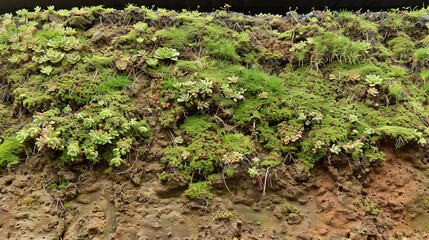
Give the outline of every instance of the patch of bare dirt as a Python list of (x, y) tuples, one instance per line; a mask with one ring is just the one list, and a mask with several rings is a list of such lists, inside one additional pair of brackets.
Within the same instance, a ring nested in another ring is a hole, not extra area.
[[(285, 166), (270, 174), (265, 196), (258, 186), (249, 181), (235, 179), (227, 181), (231, 194), (227, 191), (222, 181), (213, 192), (215, 196), (210, 204), (195, 203), (186, 198), (183, 187), (160, 183), (156, 175), (164, 167), (158, 163), (138, 160), (122, 173), (107, 174), (100, 170), (83, 166), (80, 171), (68, 171), (36, 158), (30, 159), (9, 172), (5, 171), (0, 176), (0, 239), (227, 239), (342, 239), (429, 239), (429, 201), (428, 190), (429, 174), (423, 164), (425, 153), (414, 149), (397, 151), (386, 149), (386, 161), (365, 174), (355, 172), (348, 163), (338, 164), (327, 160), (318, 164), (308, 176), (295, 165)], [(299, 210), (293, 213), (285, 211), (285, 199), (288, 206)]]

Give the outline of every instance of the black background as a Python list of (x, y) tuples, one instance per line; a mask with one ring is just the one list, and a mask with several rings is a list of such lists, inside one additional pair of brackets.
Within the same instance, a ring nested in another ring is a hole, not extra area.
[(54, 5), (56, 9), (68, 9), (75, 7), (102, 5), (119, 9), (123, 8), (129, 3), (133, 3), (139, 6), (143, 5), (149, 7), (153, 6), (178, 10), (184, 9), (204, 11), (211, 11), (221, 9), (226, 3), (232, 6), (229, 10), (240, 12), (253, 14), (262, 13), (268, 13), (283, 14), (290, 10), (296, 10), (301, 13), (309, 12), (313, 9), (322, 10), (326, 7), (335, 10), (374, 10), (372, 11), (385, 10), (391, 8), (404, 8), (409, 7), (413, 8), (418, 7), (427, 6), (429, 1), (409, 0), (390, 0), (368, 1), (332, 0), (294, 0), (290, 1), (246, 0), (153, 0), (98, 0), (0, 0), (0, 13), (14, 12), (19, 9), (25, 8), (33, 11), (35, 6), (39, 6), (45, 9), (50, 5)]

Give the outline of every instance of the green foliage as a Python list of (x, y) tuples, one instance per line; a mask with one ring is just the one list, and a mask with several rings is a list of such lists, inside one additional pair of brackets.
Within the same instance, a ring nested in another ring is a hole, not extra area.
[(383, 83), (383, 79), (380, 76), (376, 75), (375, 75), (370, 74), (365, 77), (365, 79), (366, 83), (371, 87), (379, 86)]
[(413, 53), (415, 48), (415, 45), (411, 39), (407, 36), (400, 36), (398, 37), (393, 39), (388, 42), (388, 46), (389, 46), (395, 58), (402, 62), (407, 61), (408, 61), (413, 57)]
[(173, 48), (182, 49), (186, 46), (192, 44), (192, 39), (196, 36), (198, 29), (194, 28), (193, 26), (185, 25), (184, 26), (178, 27), (172, 27), (160, 30), (155, 33), (155, 36), (160, 38), (163, 42), (163, 46), (170, 48)]
[(285, 200), (283, 206), (283, 212), (286, 214), (294, 213), (299, 215), (300, 213), (301, 215), (301, 210), (290, 203), (289, 201)]
[(186, 119), (185, 120), (183, 124), (182, 123), (181, 128), (188, 136), (193, 137), (199, 136), (210, 129), (215, 127), (215, 124), (211, 123), (209, 120), (209, 116), (205, 115), (198, 116), (197, 114)]
[(364, 211), (368, 215), (378, 216), (382, 211), (383, 210), (379, 209), (378, 204), (374, 202), (367, 198), (365, 198), (362, 203)]
[[(145, 150), (162, 151), (160, 161), (167, 166), (159, 179), (191, 183), (186, 193), (191, 198), (202, 201), (211, 200), (210, 185), (220, 177), (248, 177), (261, 189), (263, 175), (268, 172), (271, 176), (291, 162), (305, 175), (318, 160), (344, 158), (357, 163), (353, 167), (366, 167), (385, 158), (379, 144), (391, 144), (385, 138), (395, 138), (397, 147), (407, 143), (426, 145), (429, 89), (428, 55), (428, 30), (420, 24), (424, 11), (387, 11), (382, 22), (369, 13), (336, 12), (326, 11), (318, 13), (318, 17), (296, 17), (293, 24), (284, 24), (285, 17), (269, 15), (247, 16), (226, 11), (203, 13), (192, 11), (177, 12), (130, 5), (121, 12), (98, 7), (57, 10), (53, 8), (18, 11), (15, 16), (8, 14), (1, 16), (0, 46), (1, 80), (0, 131), (5, 136), (16, 134), (16, 138), (7, 138), (0, 146), (0, 163), (5, 166), (18, 162), (22, 148), (37, 149), (39, 154), (50, 157), (61, 164), (104, 162), (110, 171), (127, 163), (130, 153), (145, 162)], [(151, 146), (153, 128), (165, 142), (164, 133), (168, 133), (171, 141), (160, 149)], [(294, 208), (284, 207), (290, 215), (299, 214)], [(158, 152), (149, 155), (160, 156)]]
[(5, 138), (1, 144), (0, 145), (0, 166), (5, 167), (10, 167), (13, 165), (18, 164), (20, 159), (20, 155), (24, 150), (23, 145), (20, 144), (15, 138), (9, 137), (10, 138)]
[(109, 76), (95, 89), (95, 93), (100, 94), (106, 94), (121, 90), (123, 90), (133, 82), (126, 76), (122, 75), (117, 75), (119, 76)]
[(207, 202), (205, 201), (210, 201), (213, 197), (212, 193), (210, 192), (211, 188), (211, 185), (206, 181), (199, 181), (201, 182), (192, 183), (189, 187), (185, 192), (185, 193), (188, 197), (192, 199)]
[(180, 54), (176, 49), (172, 48), (163, 47), (155, 50), (154, 57), (157, 59), (165, 60), (168, 59), (175, 61), (177, 61)]
[(403, 138), (406, 141), (417, 141), (422, 138), (422, 134), (420, 131), (419, 133), (417, 129), (410, 129), (405, 127), (397, 126), (383, 126), (375, 129), (378, 133), (386, 135), (395, 139), (399, 137)]
[(224, 219), (228, 220), (234, 217), (234, 213), (230, 211), (225, 211), (223, 212), (217, 212), (212, 214), (214, 219), (217, 220), (224, 220)]

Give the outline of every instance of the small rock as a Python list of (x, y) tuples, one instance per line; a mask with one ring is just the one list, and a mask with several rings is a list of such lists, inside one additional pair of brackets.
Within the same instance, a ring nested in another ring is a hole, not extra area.
[(323, 228), (319, 230), (319, 234), (323, 236), (327, 234), (328, 234), (328, 230), (325, 228)]
[(290, 213), (286, 218), (286, 222), (291, 225), (296, 225), (301, 223), (302, 221), (302, 217), (299, 215), (294, 213)]
[(58, 174), (64, 181), (70, 181), (74, 179), (75, 178), (75, 174), (73, 172), (69, 171), (59, 171)]
[(18, 219), (28, 219), (30, 215), (28, 214), (30, 213), (20, 213), (16, 214), (15, 218)]
[(76, 202), (83, 204), (88, 204), (90, 201), (91, 200), (87, 197), (83, 195), (79, 196), (76, 200)]

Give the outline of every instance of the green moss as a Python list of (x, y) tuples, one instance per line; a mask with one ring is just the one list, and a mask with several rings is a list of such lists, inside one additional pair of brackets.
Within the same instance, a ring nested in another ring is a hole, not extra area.
[(122, 90), (129, 86), (132, 82), (127, 76), (121, 75), (117, 75), (119, 76), (107, 76), (105, 80), (104, 78), (102, 82), (99, 86), (96, 87), (95, 92), (95, 93), (100, 94), (105, 94), (109, 93), (113, 91)]
[(415, 45), (411, 39), (407, 36), (399, 36), (389, 41), (388, 44), (393, 54), (396, 59), (402, 62), (408, 61), (413, 57), (413, 53), (415, 49)]
[(185, 192), (185, 193), (188, 197), (192, 199), (207, 202), (205, 201), (210, 201), (213, 197), (212, 193), (210, 192), (211, 188), (211, 184), (210, 186), (209, 182), (203, 181), (199, 181), (201, 182), (192, 183), (189, 187)]
[(184, 25), (186, 26), (176, 27), (172, 27), (160, 30), (155, 33), (155, 36), (160, 38), (163, 43), (163, 46), (172, 48), (176, 48), (180, 50), (184, 48), (186, 46), (193, 44), (194, 39), (198, 33), (198, 29), (188, 25)]
[(24, 150), (23, 145), (18, 142), (18, 140), (12, 137), (8, 137), (10, 138), (5, 138), (1, 144), (0, 145), (0, 166), (5, 167), (9, 167), (13, 165), (18, 164), (20, 159), (20, 155)]
[(421, 137), (422, 139), (422, 133), (419, 132), (415, 129), (411, 129), (403, 127), (397, 126), (385, 126), (381, 127), (375, 128), (378, 133), (386, 135), (395, 139), (399, 137), (401, 137), (406, 141), (418, 141)]
[(181, 126), (181, 128), (187, 135), (191, 137), (195, 137), (200, 135), (206, 132), (210, 129), (216, 126), (212, 123), (209, 120), (209, 116), (205, 115), (195, 115), (185, 119), (184, 123)]
[(91, 56), (91, 57), (86, 59), (87, 64), (88, 63), (95, 68), (98, 69), (105, 67), (108, 67), (113, 65), (113, 61), (108, 57), (96, 55)]
[(255, 147), (252, 140), (248, 137), (240, 133), (236, 133), (238, 134), (226, 134), (222, 136), (222, 142), (225, 148), (227, 148), (232, 151), (240, 153), (244, 155), (247, 155), (252, 153), (255, 151)]

